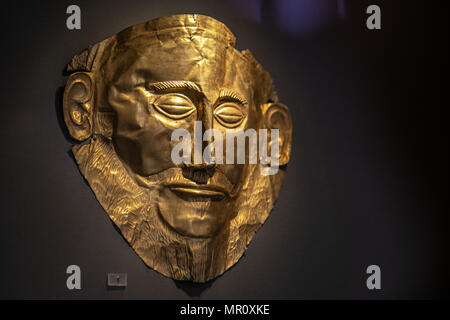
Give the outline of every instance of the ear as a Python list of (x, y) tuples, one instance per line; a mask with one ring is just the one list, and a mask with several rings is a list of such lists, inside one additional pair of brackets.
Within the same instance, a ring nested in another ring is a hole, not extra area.
[(270, 137), (270, 129), (279, 129), (279, 166), (285, 165), (289, 162), (290, 156), (291, 147), (292, 127), (292, 123), (291, 116), (289, 110), (285, 105), (278, 103), (267, 103), (262, 106), (263, 115), (266, 127), (269, 131), (267, 136)]
[(93, 129), (93, 81), (93, 77), (92, 73), (84, 72), (76, 72), (78, 73), (71, 74), (68, 80), (64, 91), (63, 102), (63, 111), (64, 119), (70, 134), (75, 140), (82, 141), (87, 139), (92, 135)]

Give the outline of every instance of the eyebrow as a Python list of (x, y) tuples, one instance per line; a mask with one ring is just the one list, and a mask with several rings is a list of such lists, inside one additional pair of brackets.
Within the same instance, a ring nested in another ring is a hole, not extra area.
[(189, 81), (164, 81), (162, 82), (157, 82), (148, 84), (147, 87), (148, 89), (156, 91), (163, 91), (173, 89), (187, 89), (195, 91), (198, 93), (202, 93), (202, 91), (199, 87), (198, 85), (193, 82)]
[[(200, 94), (204, 94), (200, 88), (196, 83), (189, 81), (163, 81), (161, 82), (150, 83), (146, 85), (149, 90), (160, 91), (175, 89), (188, 89), (196, 92)], [(229, 89), (220, 89), (218, 100), (230, 99), (238, 102), (243, 105), (248, 104), (247, 100), (243, 98), (237, 93)]]
[(221, 89), (219, 95), (219, 100), (224, 99), (231, 99), (237, 101), (243, 105), (245, 105), (249, 103), (237, 93), (229, 89)]

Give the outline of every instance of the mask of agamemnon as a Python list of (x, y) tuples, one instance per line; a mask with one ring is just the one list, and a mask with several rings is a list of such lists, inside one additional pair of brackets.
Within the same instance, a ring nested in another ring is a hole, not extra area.
[[(269, 75), (247, 50), (240, 52), (234, 48), (235, 38), (226, 26), (212, 18), (200, 15), (172, 15), (130, 27), (111, 37), (86, 49), (72, 59), (67, 69), (70, 74), (64, 91), (63, 108), (65, 122), (72, 137), (86, 143), (73, 146), (72, 150), (81, 171), (104, 209), (120, 230), (125, 238), (146, 264), (164, 275), (174, 279), (204, 282), (220, 275), (239, 260), (253, 236), (267, 218), (277, 196), (285, 173), (283, 168), (289, 160), (292, 126), (288, 108), (279, 103)], [(216, 129), (224, 133), (235, 130), (260, 129), (279, 129), (279, 170), (274, 175), (263, 175), (260, 170), (265, 164), (238, 164), (195, 162), (175, 165), (171, 158), (171, 152), (177, 143), (170, 138), (175, 129), (185, 129), (194, 136), (198, 122), (202, 131)]]

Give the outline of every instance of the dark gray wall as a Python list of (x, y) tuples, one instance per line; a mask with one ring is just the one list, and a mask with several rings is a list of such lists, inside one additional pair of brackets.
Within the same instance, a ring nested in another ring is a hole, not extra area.
[[(251, 6), (235, 1), (127, 1), (62, 1), (39, 4), (35, 1), (2, 3), (1, 38), (1, 143), (0, 298), (158, 298), (252, 299), (347, 298), (427, 298), (445, 295), (445, 233), (448, 163), (440, 79), (442, 42), (438, 8), (418, 1), (381, 1), (383, 29), (374, 33), (365, 29), (365, 2), (347, 2), (346, 21), (327, 13), (322, 27), (286, 32), (277, 28), (280, 19), (273, 1), (250, 1), (261, 4), (261, 22), (252, 20)], [(203, 13), (224, 21), (237, 36), (239, 49), (248, 48), (273, 76), (281, 101), (291, 108), (294, 125), (292, 156), (286, 180), (275, 208), (266, 223), (255, 236), (246, 254), (237, 265), (216, 280), (203, 285), (175, 282), (146, 267), (114, 227), (82, 177), (69, 151), (72, 143), (65, 134), (60, 111), (61, 88), (66, 83), (62, 70), (75, 53), (131, 25), (171, 13)], [(82, 8), (82, 30), (70, 31), (65, 28), (66, 7), (74, 2)], [(365, 268), (373, 263), (382, 268), (382, 291), (367, 291)], [(66, 266), (76, 264), (82, 268), (82, 291), (69, 291), (66, 287)], [(129, 285), (125, 290), (108, 290), (105, 285), (107, 272), (127, 272)], [(321, 1), (324, 9), (334, 13), (336, 1)], [(308, 10), (299, 0), (294, 10)]]

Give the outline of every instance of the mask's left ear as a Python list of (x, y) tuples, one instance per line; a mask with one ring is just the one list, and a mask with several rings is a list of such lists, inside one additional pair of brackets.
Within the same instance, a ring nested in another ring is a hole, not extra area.
[(263, 105), (262, 109), (266, 127), (269, 131), (268, 134), (270, 137), (270, 129), (279, 129), (279, 166), (285, 165), (289, 162), (290, 156), (291, 147), (292, 129), (292, 123), (291, 116), (289, 110), (285, 105), (278, 103), (267, 103)]
[(77, 72), (70, 75), (64, 91), (63, 102), (63, 111), (64, 119), (70, 134), (75, 140), (82, 141), (87, 139), (93, 134), (93, 86), (93, 74), (88, 72)]

